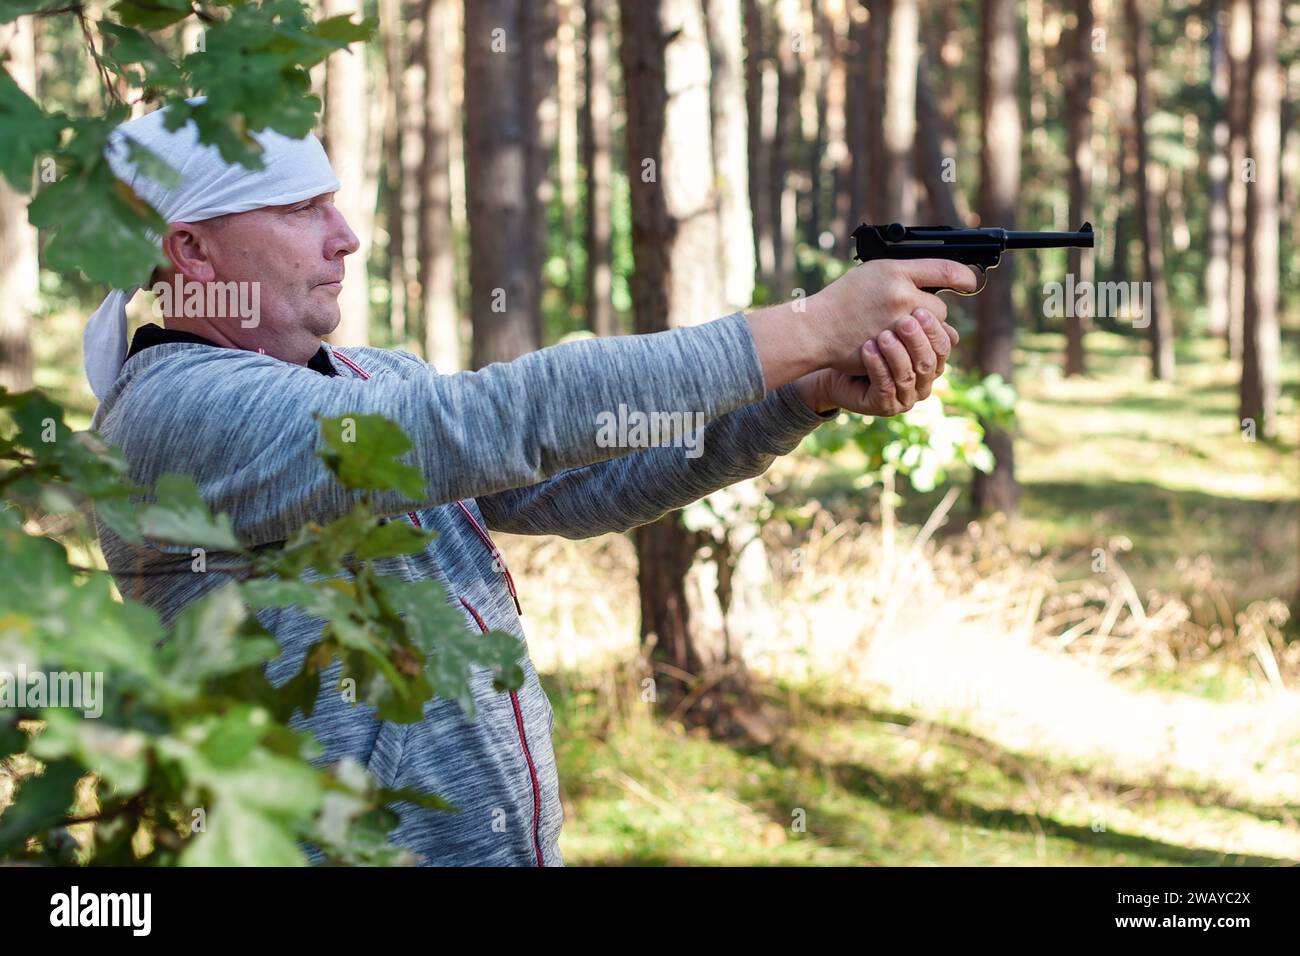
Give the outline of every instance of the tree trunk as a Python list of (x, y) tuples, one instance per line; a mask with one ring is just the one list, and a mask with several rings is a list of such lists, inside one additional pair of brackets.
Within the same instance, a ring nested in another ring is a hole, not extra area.
[[(374, 183), (369, 170), (370, 103), (368, 92), (365, 44), (355, 43), (330, 55), (326, 62), (324, 109), (324, 144), (340, 184), (335, 203), (359, 240), (359, 250), (347, 258), (344, 283), (339, 298), (341, 322), (329, 340), (339, 345), (362, 346), (369, 344), (370, 302), (368, 268), (376, 201)], [(363, 13), (360, 0), (324, 0), (325, 16), (354, 15)]]
[(1245, 285), (1247, 184), (1244, 171), (1250, 122), (1249, 105), (1251, 80), (1248, 61), (1251, 43), (1251, 0), (1230, 0), (1227, 44), (1229, 63), (1229, 99), (1228, 103), (1229, 149), (1228, 197), (1230, 242), (1229, 265), (1229, 296), (1228, 351), (1231, 358), (1240, 359), (1242, 355), (1245, 302)]
[(558, 141), (559, 122), (556, 113), (556, 93), (558, 82), (556, 45), (558, 28), (556, 0), (524, 0), (520, 7), (527, 41), (523, 50), (522, 87), (519, 93), (525, 102), (532, 133), (526, 140), (528, 220), (531, 230), (527, 250), (530, 272), (536, 287), (533, 317), (538, 348), (546, 341), (544, 305), (546, 286), (544, 267), (548, 254), (549, 234), (547, 214), (555, 189), (551, 171)]
[[(27, 208), (30, 197), (15, 190), (7, 181), (0, 179), (0, 288), (3, 294), (3, 303), (0, 307), (0, 385), (12, 391), (28, 390), (33, 386), (33, 366), (31, 325), (39, 300), (38, 231), (28, 223)], [(30, 96), (36, 97), (36, 64), (35, 23), (32, 17), (23, 17), (0, 27), (0, 50), (7, 50), (8, 58), (4, 66), (11, 78)]]
[(795, 283), (796, 189), (792, 174), (796, 146), (799, 142), (801, 77), (800, 58), (808, 38), (802, 33), (799, 14), (799, 0), (776, 0), (775, 46), (777, 67), (776, 130), (770, 154), (771, 166), (769, 181), (773, 222), (775, 298), (779, 300), (791, 296)]
[[(1066, 118), (1069, 167), (1069, 229), (1075, 229), (1083, 222), (1093, 220), (1091, 197), (1093, 156), (1091, 145), (1092, 133), (1091, 106), (1095, 68), (1092, 49), (1093, 17), (1092, 0), (1074, 0), (1075, 24), (1069, 38), (1069, 66), (1067, 72)], [(1068, 309), (1065, 322), (1066, 336), (1065, 376), (1082, 375), (1086, 369), (1084, 334), (1091, 315), (1081, 314), (1075, 303)], [(1070, 249), (1068, 257), (1068, 269), (1082, 288), (1087, 288), (1095, 279), (1093, 252), (1084, 254), (1082, 249)]]
[(1274, 437), (1277, 432), (1276, 412), (1280, 394), (1278, 302), (1279, 246), (1278, 190), (1281, 155), (1281, 133), (1280, 114), (1282, 87), (1278, 58), (1278, 41), (1282, 20), (1280, 0), (1255, 0), (1252, 9), (1252, 34), (1250, 58), (1251, 86), (1249, 156), (1255, 162), (1256, 176), (1248, 190), (1246, 214), (1245, 304), (1240, 402), (1240, 419), (1254, 421), (1257, 437)]
[(771, 168), (771, 144), (775, 134), (775, 69), (768, 55), (771, 26), (764, 3), (759, 0), (744, 0), (745, 26), (745, 72), (748, 154), (748, 179), (753, 228), (753, 241), (759, 281), (770, 289), (775, 281), (775, 239), (772, 209)]
[[(982, 5), (983, 17), (981, 43), (981, 92), (983, 137), (979, 207), (980, 226), (1014, 228), (1017, 208), (1020, 173), (1021, 121), (1017, 96), (1020, 50), (1015, 0), (986, 0)], [(988, 273), (987, 286), (977, 300), (976, 357), (982, 375), (998, 374), (1009, 383), (1013, 380), (1014, 311), (1012, 301), (1013, 265), (1006, 256), (998, 267)], [(1019, 491), (1014, 472), (1013, 435), (986, 425), (986, 442), (996, 461), (990, 474), (975, 473), (973, 489), (976, 510), (1016, 513)]]
[(470, 243), (470, 277), (473, 332), (471, 363), (476, 369), (497, 361), (508, 361), (540, 347), (538, 312), (539, 284), (534, 215), (537, 201), (530, 194), (533, 151), (537, 134), (535, 97), (524, 88), (532, 78), (525, 52), (532, 42), (524, 0), (475, 0), (465, 6), (465, 162)]
[(916, 85), (917, 131), (915, 155), (917, 165), (929, 199), (931, 217), (937, 224), (964, 227), (967, 223), (968, 211), (965, 207), (964, 198), (956, 188), (955, 181), (948, 177), (948, 161), (955, 158), (955, 142), (944, 128), (944, 122), (928, 72), (929, 57), (922, 57), (918, 65)]
[(1207, 215), (1209, 232), (1205, 283), (1207, 303), (1207, 330), (1212, 337), (1226, 341), (1230, 320), (1230, 220), (1228, 204), (1228, 183), (1231, 160), (1229, 154), (1230, 135), (1226, 104), (1229, 92), (1229, 65), (1227, 60), (1222, 0), (1211, 0), (1209, 9), (1210, 27), (1210, 66), (1213, 101), (1213, 122), (1208, 161), (1209, 205)]
[(404, 345), (408, 328), (406, 253), (402, 199), (408, 193), (402, 162), (407, 132), (401, 121), (412, 106), (405, 99), (404, 79), (407, 66), (404, 40), (408, 40), (403, 29), (402, 0), (380, 0), (380, 28), (384, 62), (384, 77), (383, 170), (385, 190), (385, 224), (388, 237), (389, 325), (393, 341)]
[(584, 93), (582, 115), (583, 141), (583, 165), (586, 178), (585, 206), (587, 275), (586, 310), (588, 328), (598, 335), (606, 336), (618, 333), (612, 297), (612, 255), (611, 196), (612, 140), (611, 120), (612, 106), (609, 71), (610, 29), (607, 6), (603, 0), (585, 0)]
[(919, 29), (919, 16), (916, 0), (891, 0), (888, 30), (883, 126), (884, 150), (883, 188), (885, 221), (915, 224), (917, 201), (913, 171), (916, 131), (917, 101), (916, 91)]
[[(636, 332), (649, 333), (708, 320), (722, 311), (723, 293), (716, 265), (719, 235), (711, 151), (708, 50), (699, 0), (621, 0), (622, 62), (627, 106), (626, 157), (632, 204), (634, 270), (632, 285)], [(660, 701), (681, 701), (690, 688), (729, 664), (726, 632), (718, 614), (719, 588), (702, 588), (694, 568), (696, 556), (707, 536), (685, 529), (678, 512), (635, 531), (642, 616), (641, 635), (654, 669)], [(714, 720), (722, 715), (717, 693), (702, 696), (686, 719), (707, 722), (716, 730), (722, 729)], [(734, 689), (746, 686), (742, 667), (725, 678)]]
[(884, 131), (884, 109), (886, 86), (886, 66), (891, 0), (876, 0), (868, 4), (869, 16), (866, 28), (866, 42), (863, 54), (865, 77), (861, 107), (864, 113), (864, 134), (867, 147), (867, 161), (864, 202), (868, 219), (874, 223), (885, 222), (887, 205), (884, 189), (884, 170), (886, 162)]
[(421, 56), (424, 68), (423, 107), (424, 111), (422, 160), (419, 179), (419, 275), (426, 359), (444, 373), (463, 370), (464, 364), (456, 290), (456, 261), (451, 214), (450, 146), (453, 134), (453, 111), (450, 99), (452, 65), (447, 40), (453, 34), (455, 18), (454, 0), (423, 0)]
[(741, 0), (704, 0), (705, 20), (711, 63), (711, 108), (712, 154), (718, 190), (718, 219), (722, 241), (718, 242), (719, 273), (722, 277), (725, 307), (732, 309), (748, 308), (753, 300), (755, 265), (752, 244), (748, 240), (753, 231), (748, 201), (749, 193), (746, 148), (748, 141), (742, 70)]
[(1137, 228), (1143, 263), (1143, 280), (1149, 284), (1148, 313), (1143, 318), (1147, 325), (1151, 345), (1152, 377), (1157, 380), (1172, 380), (1174, 373), (1173, 332), (1164, 275), (1163, 230), (1161, 224), (1159, 192), (1153, 183), (1154, 165), (1149, 152), (1149, 136), (1146, 126), (1150, 111), (1149, 72), (1151, 68), (1150, 39), (1140, 0), (1124, 0), (1130, 53), (1130, 66), (1134, 82), (1134, 124), (1136, 153)]

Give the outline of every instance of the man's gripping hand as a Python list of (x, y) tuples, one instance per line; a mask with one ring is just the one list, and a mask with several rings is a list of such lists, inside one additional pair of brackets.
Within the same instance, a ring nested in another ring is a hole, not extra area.
[(929, 397), (934, 380), (943, 374), (948, 355), (959, 339), (956, 330), (939, 320), (926, 309), (921, 308), (861, 346), (860, 356), (867, 375), (855, 375), (829, 368), (810, 373), (797, 381), (796, 387), (802, 400), (816, 412), (823, 413), (836, 408), (873, 416), (893, 416), (911, 409), (916, 403)]

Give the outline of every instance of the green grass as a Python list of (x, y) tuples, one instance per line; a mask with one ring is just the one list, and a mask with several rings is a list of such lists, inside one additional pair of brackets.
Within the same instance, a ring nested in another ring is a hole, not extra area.
[[(581, 677), (552, 675), (545, 682), (556, 708), (555, 743), (570, 813), (562, 840), (565, 861), (572, 865), (1272, 865), (1296, 862), (1258, 849), (1269, 833), (1293, 846), (1300, 837), (1296, 807), (1245, 806), (1228, 795), (1110, 779), (1104, 772), (1011, 752), (962, 729), (876, 709), (868, 698), (847, 697), (810, 686), (769, 689), (793, 718), (788, 742), (777, 748), (741, 750), (651, 719), (647, 711), (620, 720)], [(1255, 853), (1237, 849), (1235, 834), (1253, 832)]]

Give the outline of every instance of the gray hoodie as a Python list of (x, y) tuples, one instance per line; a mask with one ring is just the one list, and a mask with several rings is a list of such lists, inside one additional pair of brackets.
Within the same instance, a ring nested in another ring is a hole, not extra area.
[[(376, 561), (378, 573), (440, 581), (472, 630), (505, 630), (526, 644), (510, 577), (487, 530), (578, 538), (628, 530), (765, 469), (826, 418), (811, 411), (789, 385), (765, 394), (760, 361), (743, 314), (664, 333), (569, 342), (475, 371), (443, 375), (409, 352), (323, 345), (332, 375), (247, 351), (185, 341), (162, 342), (132, 354), (94, 416), (92, 427), (126, 454), (132, 481), (150, 486), (167, 471), (191, 475), (212, 511), (227, 513), (245, 547), (276, 546), (307, 521), (327, 522), (351, 510), (358, 497), (335, 481), (316, 454), (321, 438), (313, 414), (381, 414), (398, 423), (413, 440), (411, 460), (426, 477), (426, 494), (418, 501), (390, 491), (373, 495), (374, 510), (437, 532), (438, 538), (423, 553)], [(490, 672), (477, 667), (471, 685), (479, 716), (470, 721), (456, 702), (435, 697), (414, 725), (380, 721), (366, 704), (352, 704), (337, 691), (338, 663), (324, 674), (317, 705), (309, 719), (295, 712), (292, 726), (312, 732), (323, 745), (322, 766), (351, 755), (383, 785), (438, 793), (460, 809), (458, 814), (394, 804), (401, 820), (391, 838), (431, 865), (562, 865), (558, 839), (563, 820), (551, 734), (554, 714), (527, 655), (524, 685), (515, 693), (494, 692)], [(168, 623), (182, 607), (230, 579), (220, 572), (133, 576), (165, 563), (175, 568), (175, 554), (129, 545), (100, 522), (98, 528), (105, 559), (124, 597), (151, 605)], [(600, 416), (616, 414), (620, 405), (642, 412), (699, 412), (708, 423), (696, 458), (680, 447), (628, 448), (597, 440)], [(288, 607), (261, 611), (258, 618), (279, 641), (283, 654), (267, 666), (270, 680), (279, 686), (297, 671), (324, 622)], [(209, 563), (220, 564), (231, 555), (208, 554)]]

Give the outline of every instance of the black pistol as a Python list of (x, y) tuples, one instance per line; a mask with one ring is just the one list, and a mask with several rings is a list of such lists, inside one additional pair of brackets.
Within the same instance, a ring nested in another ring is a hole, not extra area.
[[(1014, 249), (1064, 248), (1069, 247), (1094, 248), (1094, 234), (1091, 224), (1085, 221), (1077, 232), (1050, 232), (1012, 231), (1002, 228), (960, 228), (944, 226), (907, 226), (897, 223), (881, 226), (863, 223), (851, 234), (856, 243), (856, 257), (861, 263), (879, 259), (907, 259), (940, 258), (978, 267), (982, 274), (998, 266), (1003, 251)], [(949, 289), (927, 288), (927, 292), (958, 291)], [(987, 285), (985, 280), (975, 292)]]

